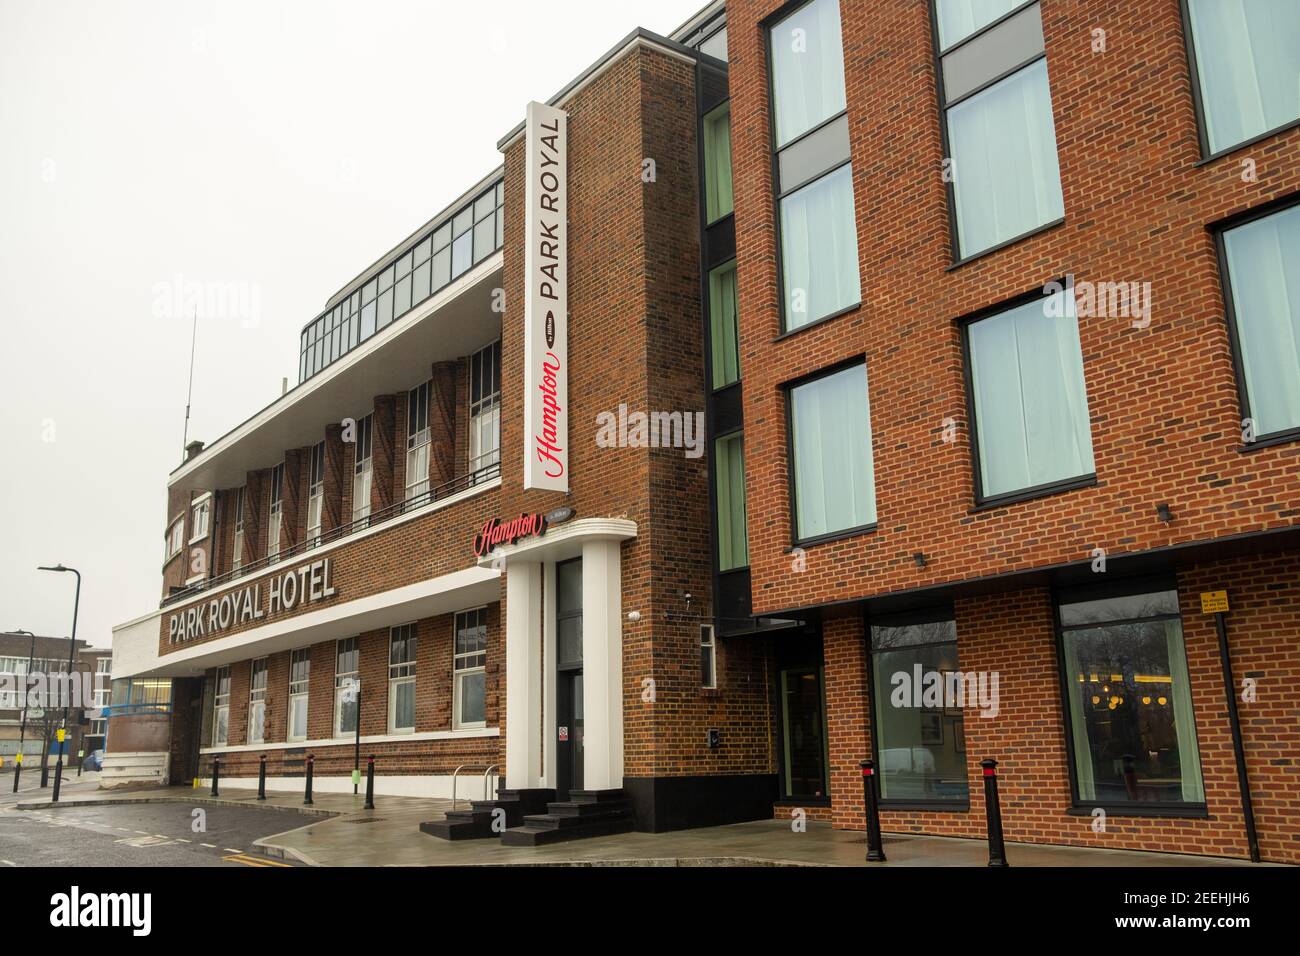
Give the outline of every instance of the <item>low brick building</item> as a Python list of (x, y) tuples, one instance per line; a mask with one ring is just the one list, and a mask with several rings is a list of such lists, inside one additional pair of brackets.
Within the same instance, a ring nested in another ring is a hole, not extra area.
[(272, 786), (298, 787), (310, 756), (318, 788), (348, 789), (358, 753), (375, 755), (380, 791), (496, 797), (432, 830), (442, 836), (481, 835), (493, 805), (507, 809), (507, 842), (534, 842), (633, 827), (654, 831), (792, 813), (863, 827), (861, 760), (874, 761), (885, 831), (982, 836), (981, 759), (998, 760), (1007, 839), (1299, 861), (1300, 706), (1289, 689), (1300, 663), (1300, 55), (1300, 21), (1282, 0), (870, 0), (735, 0), (712, 4), (667, 37), (636, 29), (499, 141), (504, 164), (341, 289), (303, 331), (298, 387), (208, 447), (196, 446), (169, 478), (163, 606), (115, 631), (114, 677), (171, 681), (171, 706), (150, 718), (168, 744), (121, 751), (177, 781), (206, 776), (216, 758), (229, 785), (251, 785), (264, 755)]

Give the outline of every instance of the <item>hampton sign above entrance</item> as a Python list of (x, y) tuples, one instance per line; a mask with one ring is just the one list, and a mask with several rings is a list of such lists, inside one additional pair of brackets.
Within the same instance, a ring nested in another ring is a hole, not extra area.
[[(265, 581), (234, 590), (171, 615), (169, 619), (169, 643), (175, 644), (216, 635), (233, 626), (262, 619), (268, 614), (291, 610), (297, 606), (333, 598), (339, 593), (332, 583), (331, 559), (325, 558), (276, 575)], [(266, 599), (263, 603), (262, 583), (267, 585)]]

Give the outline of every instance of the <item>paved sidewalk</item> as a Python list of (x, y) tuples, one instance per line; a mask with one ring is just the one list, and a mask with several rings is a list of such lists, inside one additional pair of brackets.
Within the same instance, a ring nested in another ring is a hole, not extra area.
[[(255, 841), (257, 851), (272, 857), (291, 858), (313, 866), (496, 866), (501, 865), (644, 866), (865, 866), (865, 837), (861, 832), (832, 829), (828, 824), (809, 822), (807, 832), (794, 833), (786, 821), (769, 820), (661, 834), (629, 833), (534, 848), (504, 847), (495, 839), (444, 841), (419, 832), (418, 823), (441, 818), (451, 806), (450, 800), (379, 795), (375, 811), (363, 810), (364, 797), (345, 794), (319, 793), (313, 807), (303, 807), (300, 793), (272, 793), (259, 802), (254, 790), (232, 789), (214, 799), (207, 790), (176, 787), (130, 792), (97, 790), (68, 793), (57, 806), (150, 802), (176, 802), (193, 805), (237, 805), (273, 811), (292, 811), (320, 817), (319, 821)], [(1012, 843), (1006, 849), (1012, 866), (1133, 867), (1182, 867), (1251, 866), (1247, 861), (1170, 854)], [(884, 840), (888, 862), (870, 866), (985, 866), (988, 860), (985, 841), (886, 833)], [(50, 808), (49, 797), (17, 803), (18, 810)]]

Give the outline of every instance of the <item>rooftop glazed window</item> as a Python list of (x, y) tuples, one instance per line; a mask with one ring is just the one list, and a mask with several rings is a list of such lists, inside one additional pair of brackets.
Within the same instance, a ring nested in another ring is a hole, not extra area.
[(300, 337), (299, 382), (307, 380), (397, 320), (503, 247), (504, 181), (498, 181), (445, 219), (440, 225), (411, 243), (357, 289), (306, 327)]

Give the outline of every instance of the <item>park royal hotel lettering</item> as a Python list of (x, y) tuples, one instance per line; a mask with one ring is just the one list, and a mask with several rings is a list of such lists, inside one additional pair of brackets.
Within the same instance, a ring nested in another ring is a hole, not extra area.
[(527, 438), (525, 445), (524, 489), (569, 490), (567, 379), (567, 113), (543, 103), (530, 102), (526, 113), (525, 260), (524, 415)]
[[(175, 644), (215, 635), (232, 626), (263, 619), (267, 615), (291, 610), (295, 607), (335, 597), (338, 591), (332, 584), (332, 559), (326, 558), (272, 577), (268, 581), (250, 585), (171, 615), (169, 622), (169, 642)], [(263, 583), (267, 584), (267, 602), (263, 607)]]

